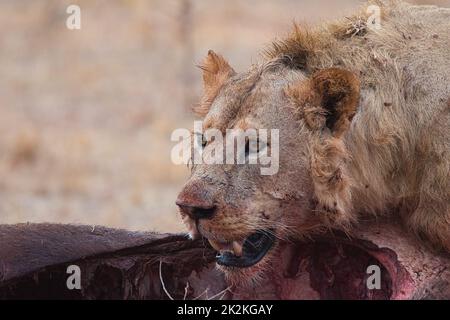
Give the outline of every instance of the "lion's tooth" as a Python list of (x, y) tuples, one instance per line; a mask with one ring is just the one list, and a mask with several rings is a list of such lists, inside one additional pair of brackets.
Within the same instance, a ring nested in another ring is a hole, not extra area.
[(221, 247), (219, 243), (213, 240), (208, 239), (208, 240), (211, 245), (216, 251), (220, 251), (221, 249)]
[(209, 242), (213, 248), (217, 251), (232, 251), (232, 244), (228, 242), (220, 242), (208, 239)]
[(242, 245), (243, 247), (242, 242), (234, 241), (233, 240), (232, 246), (233, 244), (233, 249), (234, 255), (238, 256), (242, 256), (242, 252), (243, 250)]

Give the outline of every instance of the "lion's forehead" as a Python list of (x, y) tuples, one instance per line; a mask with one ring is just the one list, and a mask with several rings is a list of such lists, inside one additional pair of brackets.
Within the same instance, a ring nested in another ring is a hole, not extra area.
[(303, 77), (303, 75), (284, 68), (269, 70), (261, 68), (253, 68), (245, 73), (239, 74), (231, 78), (223, 87), (213, 102), (209, 112), (204, 120), (204, 130), (211, 128), (216, 128), (223, 132), (227, 129), (234, 128), (246, 129), (257, 124), (261, 126), (268, 126), (273, 119), (273, 115), (265, 111), (274, 107), (278, 107), (285, 102), (283, 90), (289, 83), (297, 80)]

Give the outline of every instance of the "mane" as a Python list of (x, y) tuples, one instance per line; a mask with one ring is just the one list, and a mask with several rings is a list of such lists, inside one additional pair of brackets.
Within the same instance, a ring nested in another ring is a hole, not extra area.
[[(314, 27), (304, 24), (294, 23), (293, 29), (287, 37), (273, 41), (263, 52), (263, 58), (270, 60), (277, 60), (289, 68), (302, 70), (308, 72), (313, 72), (323, 67), (331, 59), (330, 57), (340, 42), (357, 37), (364, 37), (367, 33), (369, 28), (367, 24), (369, 16), (366, 9), (368, 5), (374, 4), (380, 7), (383, 18), (385, 18), (387, 9), (386, 4), (381, 1), (370, 1), (360, 8), (356, 13), (352, 15), (327, 24)], [(399, 1), (387, 1), (392, 5)]]

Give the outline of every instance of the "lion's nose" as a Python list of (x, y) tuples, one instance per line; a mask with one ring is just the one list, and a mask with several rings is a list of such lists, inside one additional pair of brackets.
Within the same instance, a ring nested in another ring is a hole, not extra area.
[(216, 206), (206, 207), (193, 206), (184, 204), (177, 201), (177, 203), (176, 203), (184, 213), (185, 213), (191, 218), (195, 220), (206, 219), (211, 219), (214, 215), (216, 210)]
[(192, 219), (196, 220), (203, 219), (211, 219), (214, 215), (216, 213), (217, 209), (212, 200), (212, 197), (208, 189), (197, 183), (193, 183), (185, 187), (179, 195), (176, 202), (182, 212), (188, 215)]

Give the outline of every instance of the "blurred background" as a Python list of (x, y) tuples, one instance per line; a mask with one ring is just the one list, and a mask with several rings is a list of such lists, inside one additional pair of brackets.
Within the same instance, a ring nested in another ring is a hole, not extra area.
[[(184, 166), (174, 166), (170, 159), (170, 151), (174, 144), (170, 140), (170, 133), (177, 128), (192, 128), (194, 118), (190, 111), (201, 95), (201, 75), (196, 66), (211, 48), (223, 54), (237, 71), (243, 70), (259, 59), (261, 50), (274, 39), (289, 32), (293, 21), (315, 23), (331, 18), (343, 17), (361, 4), (359, 0), (276, 0), (268, 1), (246, 0), (70, 0), (0, 0), (0, 223), (43, 222), (77, 223), (118, 227), (136, 230), (183, 231), (174, 201), (190, 171)], [(66, 9), (71, 3), (81, 6), (81, 30), (67, 30), (66, 25)], [(450, 6), (450, 0), (414, 2)]]

